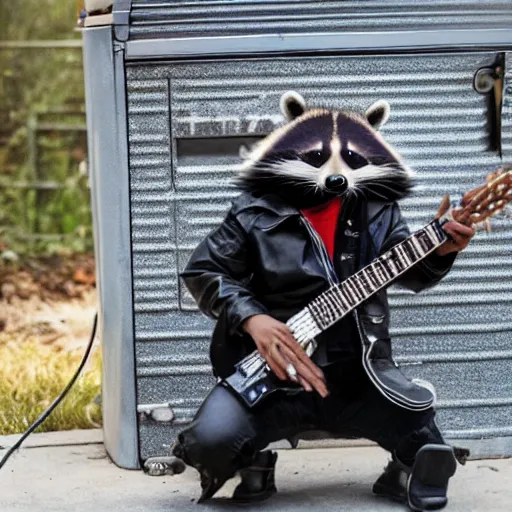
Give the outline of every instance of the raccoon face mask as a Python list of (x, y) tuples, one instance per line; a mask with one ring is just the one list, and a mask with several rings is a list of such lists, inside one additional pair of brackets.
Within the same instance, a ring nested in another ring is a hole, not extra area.
[(381, 100), (370, 106), (364, 115), (348, 111), (320, 108), (306, 109), (305, 101), (298, 93), (291, 91), (282, 95), (280, 103), (282, 113), (288, 122), (257, 143), (251, 150), (241, 154), (244, 160), (237, 184), (241, 189), (259, 194), (271, 193), (280, 195), (289, 204), (298, 208), (306, 208), (320, 205), (339, 195), (356, 196), (390, 202), (405, 197), (413, 186), (412, 173), (377, 130), (388, 120), (390, 107), (386, 101)]

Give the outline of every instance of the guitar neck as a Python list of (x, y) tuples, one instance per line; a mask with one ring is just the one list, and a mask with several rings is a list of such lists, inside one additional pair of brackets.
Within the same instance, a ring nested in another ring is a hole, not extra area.
[(332, 287), (312, 301), (309, 305), (289, 320), (288, 324), (299, 343), (312, 339), (317, 335), (345, 316), (378, 291), (388, 286), (400, 276), (446, 241), (447, 237), (436, 219), (426, 226), (389, 250), (367, 266), (338, 285)]

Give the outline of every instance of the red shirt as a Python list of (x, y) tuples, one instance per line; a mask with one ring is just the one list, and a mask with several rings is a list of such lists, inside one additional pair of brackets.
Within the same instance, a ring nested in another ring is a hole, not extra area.
[(302, 210), (302, 214), (306, 217), (323, 241), (331, 260), (333, 260), (336, 228), (339, 214), (342, 204), (341, 198), (335, 198), (326, 204), (321, 206)]

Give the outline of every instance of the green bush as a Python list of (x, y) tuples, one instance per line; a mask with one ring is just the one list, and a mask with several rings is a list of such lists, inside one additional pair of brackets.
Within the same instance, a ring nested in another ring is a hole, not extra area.
[[(90, 200), (86, 177), (79, 173), (79, 165), (85, 160), (86, 150), (83, 74), (81, 48), (17, 48), (0, 46), (0, 245), (5, 245), (19, 253), (51, 253), (73, 250), (92, 251)], [(76, 30), (77, 1), (73, 0), (23, 0), (23, 2), (0, 2), (0, 32), (2, 39), (13, 41), (71, 39), (79, 39), (80, 35)]]

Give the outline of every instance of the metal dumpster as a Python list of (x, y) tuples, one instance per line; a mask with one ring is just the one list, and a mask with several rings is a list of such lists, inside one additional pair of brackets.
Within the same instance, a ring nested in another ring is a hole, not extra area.
[[(486, 175), (512, 156), (512, 4), (509, 0), (345, 1), (179, 0), (171, 3), (154, 0), (116, 0), (112, 14), (88, 17), (83, 31), (91, 180), (100, 300), (101, 335), (104, 357), (103, 399), (105, 444), (111, 457), (120, 467), (135, 468), (150, 457), (165, 455), (178, 430), (189, 421), (214, 381), (207, 356), (212, 322), (200, 314), (178, 277), (196, 243), (221, 221), (235, 193), (230, 181), (239, 166), (238, 147), (252, 143), (283, 122), (278, 107), (280, 95), (291, 88), (301, 93), (309, 103), (362, 110), (382, 97), (391, 103), (391, 118), (382, 132), (419, 174), (417, 195), (403, 202), (403, 210), (413, 230), (430, 220), (445, 192), (456, 195), (481, 183)], [(496, 218), (492, 232), (480, 232), (467, 250), (459, 257), (451, 274), (432, 290), (416, 296), (390, 289), (394, 346), (398, 361), (409, 374), (433, 381), (438, 391), (438, 422), (446, 437), (472, 449), (474, 455), (512, 455), (512, 267), (511, 263), (512, 231), (510, 220)]]

